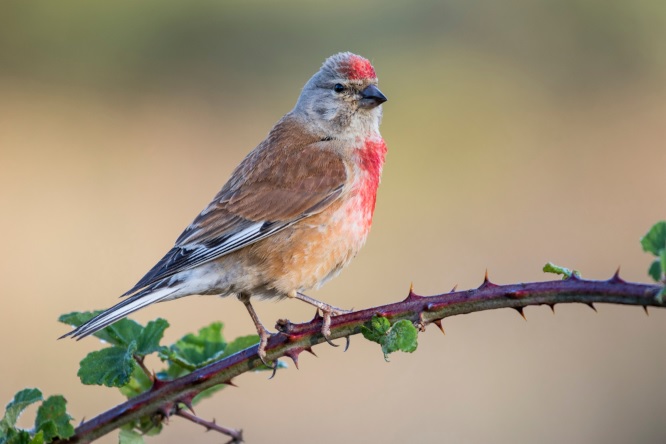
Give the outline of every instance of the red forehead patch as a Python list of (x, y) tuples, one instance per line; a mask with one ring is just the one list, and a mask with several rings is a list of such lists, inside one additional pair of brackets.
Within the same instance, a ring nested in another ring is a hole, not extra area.
[(356, 55), (352, 55), (349, 59), (349, 64), (347, 76), (351, 80), (371, 79), (376, 78), (376, 74), (374, 69), (370, 62), (366, 59), (362, 57)]

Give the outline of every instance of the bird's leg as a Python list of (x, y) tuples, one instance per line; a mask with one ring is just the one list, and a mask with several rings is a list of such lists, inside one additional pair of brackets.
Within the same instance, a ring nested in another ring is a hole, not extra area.
[(244, 304), (255, 325), (255, 327), (260, 338), (258, 353), (258, 355), (264, 365), (275, 370), (277, 367), (277, 363), (275, 362), (271, 365), (266, 360), (266, 348), (268, 340), (271, 336), (271, 333), (264, 327), (259, 318), (250, 301), (250, 295), (243, 293), (238, 295), (238, 299)]
[[(352, 312), (350, 310), (346, 310), (335, 307), (310, 297), (299, 292), (290, 293), (289, 296), (307, 303), (316, 307), (322, 311), (323, 315), (323, 323), (321, 332), (325, 340), (331, 345), (337, 347), (338, 345), (333, 343), (330, 339), (330, 331), (331, 319), (333, 315), (338, 315)], [(348, 343), (346, 349), (348, 347)]]

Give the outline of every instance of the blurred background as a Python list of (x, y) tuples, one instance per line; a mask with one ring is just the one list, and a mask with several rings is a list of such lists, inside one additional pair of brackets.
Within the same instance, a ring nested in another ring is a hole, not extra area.
[[(225, 182), (231, 171), (295, 102), (301, 87), (328, 56), (339, 51), (354, 51), (372, 60), (386, 96), (382, 131), (389, 148), (371, 236), (364, 250), (341, 276), (311, 295), (340, 307), (364, 308), (403, 299), (413, 281), (416, 293), (427, 295), (480, 285), (486, 267), (495, 283), (553, 279), (539, 270), (548, 261), (580, 270), (586, 278), (606, 279), (621, 265), (624, 278), (645, 283), (651, 257), (641, 251), (639, 240), (654, 222), (666, 218), (666, 3), (650, 0), (364, 1), (311, 2), (125, 1), (107, 2), (4, 2), (0, 7), (0, 230), (4, 233), (0, 269), (0, 347), (5, 350), (0, 369), (0, 403), (5, 404), (20, 388), (38, 386), (48, 395), (63, 393), (77, 422), (92, 417), (123, 400), (115, 390), (81, 385), (76, 375), (79, 360), (101, 345), (97, 340), (55, 341), (69, 329), (55, 320), (61, 313), (110, 307), (170, 248), (177, 236)], [(354, 336), (349, 352), (323, 345), (316, 349), (319, 359), (304, 354), (298, 372), (292, 365), (269, 382), (265, 373), (242, 375), (235, 384), (197, 407), (198, 415), (245, 431), (247, 442), (627, 443), (666, 442), (666, 311), (602, 305), (596, 314), (586, 306), (559, 306), (553, 315), (547, 306), (526, 309), (527, 323), (512, 310), (499, 310), (446, 319), (446, 337), (433, 327), (421, 335), (414, 355), (396, 354), (385, 364), (378, 346)], [(237, 300), (195, 297), (149, 307), (133, 317), (142, 323), (159, 316), (171, 322), (165, 338), (170, 342), (215, 320), (223, 320), (228, 338), (255, 332), (249, 317)], [(147, 442), (220, 442), (223, 438), (174, 417), (163, 434)], [(302, 303), (257, 303), (257, 310), (268, 326), (280, 317), (305, 322), (314, 312)], [(34, 416), (34, 408), (21, 421), (27, 427)], [(99, 441), (116, 442), (116, 432)]]

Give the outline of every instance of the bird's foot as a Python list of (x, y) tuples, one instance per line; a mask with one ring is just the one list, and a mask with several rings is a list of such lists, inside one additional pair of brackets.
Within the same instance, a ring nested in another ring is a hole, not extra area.
[[(333, 343), (330, 337), (331, 333), (330, 328), (333, 316), (345, 314), (352, 311), (338, 308), (317, 300), (301, 293), (297, 293), (295, 297), (296, 298), (316, 307), (323, 312), (323, 320), (321, 332), (327, 343), (334, 347), (338, 347), (338, 344)], [(347, 337), (346, 341), (345, 352), (349, 346), (349, 337)]]
[(277, 361), (273, 362), (267, 361), (266, 356), (267, 356), (266, 349), (268, 341), (273, 334), (269, 331), (260, 323), (256, 327), (260, 339), (259, 346), (257, 353), (260, 359), (264, 365), (274, 370), (274, 372), (277, 368)]
[(246, 294), (242, 294), (237, 297), (246, 307), (252, 319), (260, 339), (260, 341), (257, 353), (263, 364), (273, 370), (273, 374), (271, 378), (274, 376), (277, 369), (277, 361), (269, 363), (266, 358), (267, 355), (266, 350), (268, 341), (272, 335), (263, 325), (250, 302), (250, 296)]

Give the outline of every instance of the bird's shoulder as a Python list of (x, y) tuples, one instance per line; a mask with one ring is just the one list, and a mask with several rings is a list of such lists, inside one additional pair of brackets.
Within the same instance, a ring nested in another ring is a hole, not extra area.
[(177, 240), (176, 245), (193, 242), (214, 232), (217, 237), (222, 231), (231, 230), (242, 221), (261, 222), (288, 222), (321, 210), (337, 197), (346, 183), (348, 168), (335, 140), (310, 132), (297, 117), (287, 115), (277, 123), (264, 141), (245, 157), (222, 188), (208, 205)]

